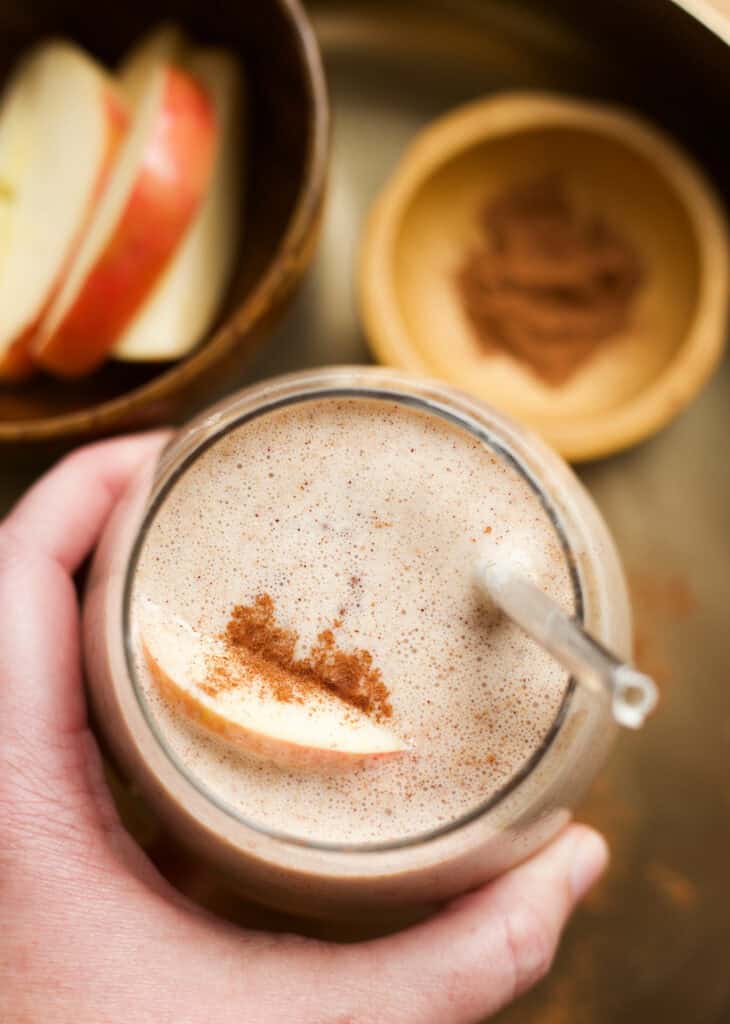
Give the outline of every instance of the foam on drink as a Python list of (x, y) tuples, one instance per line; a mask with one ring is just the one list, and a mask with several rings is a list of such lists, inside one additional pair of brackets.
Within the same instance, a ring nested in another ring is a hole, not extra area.
[(270, 596), (279, 625), (296, 633), (298, 654), (305, 657), (323, 630), (333, 629), (339, 651), (368, 650), (388, 689), (393, 712), (388, 725), (408, 742), (410, 752), (390, 761), (334, 775), (282, 769), (251, 759), (187, 721), (160, 697), (138, 650), (135, 665), (142, 689), (164, 743), (190, 776), (234, 812), (261, 827), (325, 843), (384, 842), (427, 832), (456, 820), (496, 793), (538, 748), (557, 715), (568, 682), (565, 671), (480, 596), (470, 571), (480, 550), (519, 552), (539, 574), (540, 585), (569, 612), (573, 610), (573, 585), (559, 537), (536, 492), (513, 465), (476, 436), (440, 416), (389, 400), (330, 398), (297, 402), (233, 428), (198, 457), (167, 494), (145, 538), (134, 581), (132, 608), (148, 598), (207, 634), (221, 635), (235, 606), (253, 605), (262, 594)]

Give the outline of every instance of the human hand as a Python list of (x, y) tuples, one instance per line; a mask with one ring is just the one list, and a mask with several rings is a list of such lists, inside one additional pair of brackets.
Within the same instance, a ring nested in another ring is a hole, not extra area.
[(494, 882), (451, 903), (426, 922), (386, 938), (343, 946), (298, 937), (245, 930), (221, 921), (186, 900), (166, 882), (121, 825), (104, 782), (98, 749), (88, 727), (82, 688), (79, 615), (72, 574), (93, 547), (112, 508), (138, 464), (153, 455), (166, 438), (159, 433), (97, 444), (70, 455), (34, 486), (0, 526), (0, 1018), (6, 1024), (73, 1022), (77, 1024), (230, 1024), (458, 1024), (480, 1020), (514, 998), (547, 971), (568, 914), (606, 865), (604, 840), (585, 827), (571, 825), (548, 848)]

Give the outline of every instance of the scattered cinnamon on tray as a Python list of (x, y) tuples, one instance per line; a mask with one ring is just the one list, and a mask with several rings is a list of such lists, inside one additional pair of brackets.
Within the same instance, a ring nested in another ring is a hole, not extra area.
[(226, 647), (226, 656), (211, 659), (206, 687), (211, 696), (235, 684), (238, 675), (235, 668), (244, 667), (270, 688), (279, 701), (302, 701), (312, 688), (329, 691), (348, 704), (379, 720), (391, 717), (392, 713), (388, 690), (379, 669), (374, 667), (371, 652), (362, 649), (346, 652), (337, 647), (334, 631), (341, 623), (336, 620), (332, 628), (321, 631), (306, 657), (296, 658), (295, 651), (299, 637), (296, 631), (284, 628), (277, 623), (273, 599), (266, 593), (257, 595), (252, 605), (235, 605), (222, 637)]
[(667, 635), (676, 632), (683, 623), (691, 622), (698, 609), (698, 600), (687, 579), (680, 576), (660, 572), (634, 569), (627, 574), (632, 606), (635, 612), (634, 633), (634, 658), (638, 667), (652, 676), (664, 692), (674, 683), (676, 670), (670, 649), (667, 644)]
[(505, 190), (486, 206), (482, 216), (483, 242), (467, 254), (455, 277), (465, 312), (486, 349), (502, 349), (524, 363), (547, 384), (557, 386), (563, 384), (589, 359), (603, 342), (627, 327), (638, 288), (644, 277), (642, 262), (633, 244), (598, 213), (582, 214), (571, 201), (564, 181), (558, 174), (549, 174)]

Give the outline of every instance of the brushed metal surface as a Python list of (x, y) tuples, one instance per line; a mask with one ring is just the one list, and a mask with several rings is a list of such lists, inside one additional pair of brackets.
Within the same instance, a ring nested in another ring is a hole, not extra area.
[[(730, 1020), (730, 505), (730, 364), (727, 360), (703, 395), (669, 429), (629, 453), (584, 467), (580, 474), (602, 509), (618, 541), (634, 592), (639, 661), (661, 682), (663, 704), (642, 734), (624, 736), (579, 814), (606, 832), (614, 851), (611, 872), (571, 924), (550, 977), (498, 1019), (504, 1024), (646, 1024), (719, 1024)], [(680, 8), (661, 0), (605, 3), (405, 2), (320, 1), (310, 4), (325, 57), (335, 115), (331, 188), (318, 262), (289, 316), (266, 349), (227, 389), (275, 372), (323, 363), (363, 361), (369, 357), (356, 319), (352, 271), (363, 215), (412, 133), (432, 117), (461, 102), (500, 88), (545, 87), (622, 100), (654, 117), (697, 154), (727, 194), (730, 184), (730, 157), (722, 115), (730, 88), (730, 51)], [(0, 472), (0, 513), (48, 460), (27, 452)]]

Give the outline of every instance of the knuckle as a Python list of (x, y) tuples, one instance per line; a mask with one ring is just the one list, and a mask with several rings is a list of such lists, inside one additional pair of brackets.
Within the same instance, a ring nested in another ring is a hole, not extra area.
[(534, 903), (523, 903), (505, 916), (504, 923), (505, 935), (513, 978), (514, 991), (513, 998), (525, 991), (545, 976), (551, 967), (557, 947), (557, 935), (544, 914)]
[(113, 496), (114, 489), (109, 482), (105, 470), (110, 464), (108, 459), (100, 458), (112, 442), (103, 440), (85, 445), (65, 455), (56, 463), (51, 472), (55, 475), (77, 480), (83, 484), (91, 473), (98, 485), (105, 489), (109, 489)]
[(0, 522), (0, 585), (3, 603), (8, 602), (7, 607), (12, 607), (12, 602), (18, 603), (15, 591), (20, 582), (29, 580), (34, 570), (43, 563), (41, 548), (33, 539), (17, 529), (12, 518), (7, 518)]
[(79, 467), (83, 469), (87, 461), (93, 458), (95, 454), (104, 443), (103, 441), (81, 446), (62, 456), (55, 464), (53, 468), (57, 471), (62, 472), (74, 471)]
[(9, 572), (21, 566), (27, 554), (22, 544), (6, 521), (0, 523), (0, 581)]

